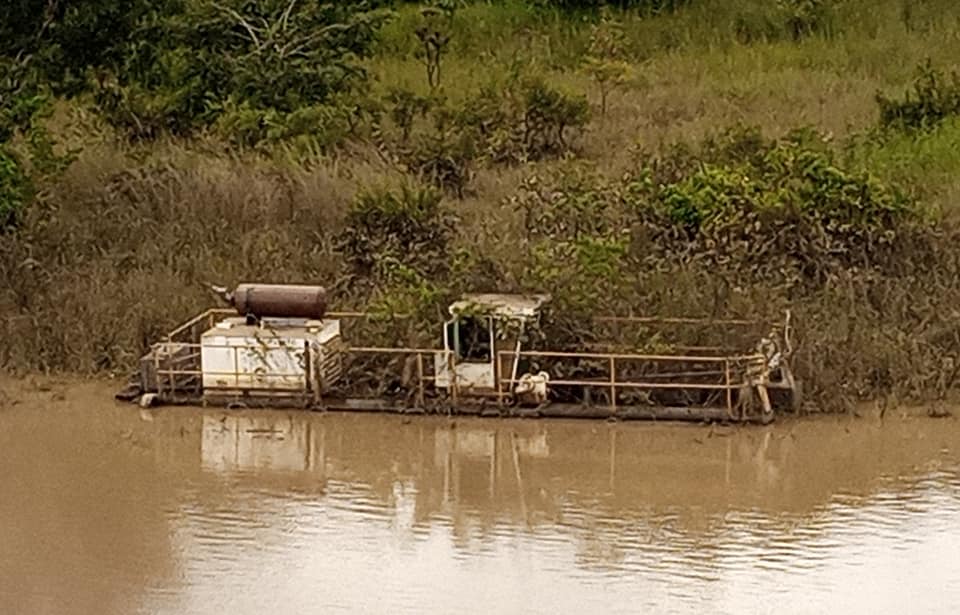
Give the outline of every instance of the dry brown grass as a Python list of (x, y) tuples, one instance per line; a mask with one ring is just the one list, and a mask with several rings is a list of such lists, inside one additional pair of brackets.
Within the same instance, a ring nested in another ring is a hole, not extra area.
[(254, 279), (328, 281), (340, 267), (334, 244), (344, 211), (363, 175), (360, 167), (347, 179), (333, 164), (295, 169), (249, 160), (202, 156), (170, 146), (141, 165), (109, 149), (92, 150), (80, 158), (50, 195), (46, 208), (32, 210), (22, 236), (0, 238), (4, 259), (5, 339), (14, 341), (0, 350), (0, 361), (12, 366), (89, 371), (126, 364), (160, 332), (211, 302), (202, 283)]

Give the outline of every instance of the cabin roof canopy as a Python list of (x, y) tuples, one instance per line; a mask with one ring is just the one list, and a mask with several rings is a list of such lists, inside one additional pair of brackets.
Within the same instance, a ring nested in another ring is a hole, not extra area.
[(521, 320), (537, 316), (541, 308), (551, 297), (546, 294), (508, 294), (486, 293), (463, 294), (461, 300), (454, 302), (450, 307), (450, 313), (455, 316), (462, 313), (475, 313), (488, 314), (504, 318)]

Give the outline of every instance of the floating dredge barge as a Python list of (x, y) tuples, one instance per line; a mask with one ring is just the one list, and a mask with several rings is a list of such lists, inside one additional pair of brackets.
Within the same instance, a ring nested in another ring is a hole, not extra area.
[[(216, 289), (233, 308), (208, 310), (172, 331), (142, 358), (137, 376), (117, 397), (143, 404), (197, 404), (236, 407), (295, 407), (331, 411), (358, 411), (526, 417), (687, 420), (737, 422), (770, 422), (778, 409), (789, 409), (799, 404), (799, 387), (790, 370), (790, 317), (757, 338), (753, 349), (737, 352), (721, 346), (670, 346), (671, 352), (648, 354), (624, 352), (572, 352), (532, 349), (529, 332), (535, 330), (550, 297), (543, 295), (474, 294), (451, 305), (439, 348), (352, 346), (346, 323), (367, 317), (363, 313), (327, 312), (323, 288), (314, 286), (243, 284), (232, 292)], [(667, 318), (609, 317), (596, 320), (620, 325), (746, 328), (759, 324), (751, 321)], [(692, 354), (673, 354), (674, 349)]]

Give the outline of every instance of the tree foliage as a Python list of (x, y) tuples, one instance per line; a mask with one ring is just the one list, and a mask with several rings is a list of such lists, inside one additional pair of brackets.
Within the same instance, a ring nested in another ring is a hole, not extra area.
[(222, 126), (238, 128), (243, 133), (240, 141), (261, 139), (288, 118), (295, 124), (306, 120), (324, 129), (326, 119), (334, 113), (324, 109), (338, 98), (358, 90), (367, 77), (359, 61), (368, 54), (379, 26), (387, 15), (376, 2), (325, 3), (290, 0), (264, 0), (256, 3), (243, 0), (197, 0), (167, 12), (153, 11), (140, 19), (130, 41), (124, 45), (118, 65), (100, 75), (96, 89), (97, 104), (107, 118), (135, 138), (152, 138), (163, 132), (187, 134), (224, 118)]
[(38, 77), (35, 65), (27, 59), (12, 59), (0, 57), (0, 234), (17, 227), (26, 208), (34, 195), (37, 182), (45, 177), (58, 173), (69, 161), (69, 157), (55, 153), (52, 141), (42, 122), (49, 110), (49, 93)]
[(624, 37), (622, 25), (605, 14), (599, 23), (592, 27), (588, 54), (584, 62), (584, 69), (597, 84), (601, 99), (601, 116), (606, 116), (608, 96), (611, 92), (625, 83), (630, 76), (632, 69), (629, 63), (625, 61)]
[(56, 93), (76, 93), (85, 89), (87, 72), (91, 67), (114, 66), (120, 62), (124, 45), (134, 33), (143, 19), (152, 13), (166, 14), (183, 8), (181, 0), (19, 0), (8, 3), (0, 17), (0, 55), (9, 58), (31, 58), (33, 65), (47, 85)]

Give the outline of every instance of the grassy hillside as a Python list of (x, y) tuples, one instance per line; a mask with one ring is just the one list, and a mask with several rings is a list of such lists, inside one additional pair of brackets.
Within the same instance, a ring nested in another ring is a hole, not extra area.
[[(780, 134), (799, 126), (813, 126), (841, 141), (871, 131), (878, 122), (877, 92), (898, 96), (911, 85), (919, 65), (928, 60), (945, 70), (953, 69), (960, 54), (960, 10), (952, 2), (846, 1), (827, 11), (821, 30), (795, 42), (774, 2), (698, 1), (674, 14), (652, 17), (630, 12), (613, 14), (612, 19), (623, 25), (623, 56), (632, 70), (625, 84), (611, 94), (606, 117), (594, 117), (581, 142), (581, 156), (618, 172), (629, 162), (630, 149), (639, 146), (656, 149), (674, 141), (691, 141), (736, 123), (760, 127), (770, 135)], [(454, 14), (448, 53), (443, 66), (443, 93), (453, 99), (468, 98), (479, 88), (519, 69), (546, 76), (550, 83), (566, 91), (586, 94), (595, 110), (600, 106), (596, 84), (583, 68), (596, 15), (537, 10), (522, 2), (470, 4)], [(956, 192), (949, 184), (957, 163), (955, 126), (919, 138), (911, 137), (858, 147), (857, 159), (879, 175), (917, 185), (929, 184), (931, 201), (940, 204)], [(429, 90), (415, 35), (419, 6), (407, 4), (385, 30), (376, 56), (369, 62), (380, 88), (401, 87), (426, 95)]]
[[(53, 114), (43, 121), (54, 150), (37, 152), (26, 130), (18, 130), (9, 145), (34, 179), (30, 199), (0, 241), (0, 365), (9, 370), (123, 371), (163, 331), (210, 303), (204, 281), (316, 281), (332, 287), (336, 306), (410, 312), (436, 320), (446, 299), (463, 290), (551, 290), (561, 297), (559, 308), (567, 313), (623, 311), (772, 316), (791, 306), (803, 336), (798, 365), (823, 407), (837, 407), (857, 397), (894, 394), (922, 397), (941, 395), (952, 383), (960, 335), (953, 308), (960, 297), (960, 258), (953, 213), (960, 189), (960, 104), (950, 73), (960, 55), (960, 6), (946, 0), (904, 1), (784, 2), (693, 0), (675, 11), (573, 11), (508, 0), (452, 4), (453, 10), (425, 13), (419, 4), (396, 5), (357, 62), (368, 74), (355, 88), (316, 99), (262, 103), (263, 92), (223, 101), (215, 119), (172, 124), (163, 106), (188, 100), (170, 88), (151, 91), (147, 80), (118, 89), (57, 93)], [(878, 94), (902, 103), (926, 61), (939, 73), (935, 100), (923, 99), (921, 127), (882, 120)], [(440, 55), (439, 82), (429, 83), (419, 31), (447, 39)], [(435, 342), (436, 326), (401, 325), (380, 332), (386, 340)], [(75, 152), (66, 169), (40, 173), (40, 163), (66, 151)], [(558, 342), (576, 344), (595, 332), (569, 330)], [(605, 109), (597, 74), (609, 77)], [(144, 119), (161, 118), (147, 135)], [(125, 105), (107, 105), (110, 91)]]

